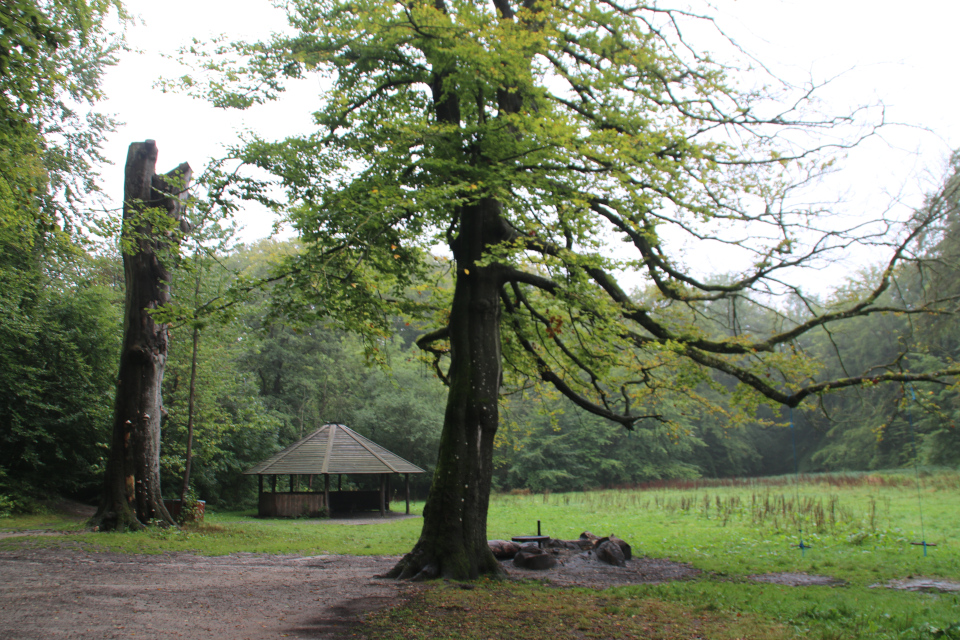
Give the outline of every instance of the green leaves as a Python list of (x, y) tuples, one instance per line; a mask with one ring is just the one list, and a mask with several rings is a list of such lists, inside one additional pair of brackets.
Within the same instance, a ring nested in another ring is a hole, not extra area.
[(119, 339), (116, 291), (111, 289), (101, 262), (86, 254), (81, 243), (93, 221), (81, 202), (97, 192), (97, 165), (103, 160), (99, 149), (114, 120), (89, 108), (102, 97), (100, 84), (104, 68), (113, 63), (116, 48), (122, 46), (122, 37), (110, 32), (110, 13), (126, 20), (121, 3), (101, 0), (11, 0), (0, 5), (0, 360), (3, 366), (0, 376), (0, 424), (0, 477), (5, 489), (28, 496), (87, 491), (96, 483), (102, 464), (111, 408)]
[[(108, 434), (113, 400), (112, 393), (119, 347), (118, 293), (75, 277), (76, 271), (69, 266), (55, 279), (36, 272), (0, 272), (0, 394), (4, 399), (0, 406), (0, 476), (7, 475), (3, 482), (12, 491), (36, 497), (63, 492), (89, 491), (98, 482)], [(87, 257), (81, 255), (73, 265), (94, 270)]]
[[(430, 289), (440, 253), (456, 257), (454, 288), (470, 273), (489, 267), (502, 275), (503, 355), (519, 386), (529, 377), (550, 381), (583, 407), (626, 425), (664, 421), (670, 398), (699, 403), (739, 424), (768, 404), (796, 404), (813, 391), (826, 391), (823, 367), (796, 347), (798, 337), (845, 318), (873, 314), (894, 267), (888, 265), (873, 287), (827, 310), (791, 286), (793, 269), (838, 254), (852, 243), (876, 243), (890, 247), (895, 263), (905, 255), (894, 232), (877, 240), (818, 219), (830, 213), (791, 198), (831, 165), (825, 148), (800, 148), (794, 131), (819, 134), (851, 118), (815, 116), (806, 91), (785, 108), (774, 102), (796, 88), (778, 85), (768, 93), (737, 89), (737, 47), (712, 56), (686, 38), (687, 29), (714, 28), (709, 17), (639, 4), (532, 2), (419, 1), (403, 4), (295, 0), (287, 5), (295, 34), (257, 43), (214, 43), (198, 64), (214, 75), (205, 84), (191, 79), (188, 89), (223, 105), (243, 106), (276, 97), (286, 81), (314, 75), (324, 84), (314, 130), (276, 142), (251, 138), (235, 151), (244, 164), (267, 171), (269, 178), (243, 178), (243, 197), (263, 200), (277, 187), (285, 192), (269, 204), (287, 215), (305, 245), (278, 269), (277, 308), (296, 315), (328, 317), (373, 341), (388, 335), (391, 317), (402, 314), (442, 338), (451, 298), (410, 296)], [(729, 255), (739, 266), (722, 279), (698, 275), (690, 265), (698, 255)], [(482, 205), (497, 213), (488, 229), (467, 228), (464, 213)], [(706, 398), (722, 386), (733, 394), (730, 407)], [(461, 249), (482, 236), (482, 255), (464, 254)], [(740, 383), (720, 386), (711, 369)], [(736, 320), (746, 315), (763, 319), (750, 327)], [(863, 381), (851, 373), (843, 385)], [(693, 246), (686, 257), (677, 248)]]

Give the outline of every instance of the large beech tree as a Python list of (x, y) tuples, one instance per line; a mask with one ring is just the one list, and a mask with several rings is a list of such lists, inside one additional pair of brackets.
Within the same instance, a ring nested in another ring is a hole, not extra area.
[[(919, 218), (897, 231), (845, 230), (816, 208), (791, 206), (791, 191), (818, 173), (823, 151), (792, 144), (822, 132), (831, 138), (851, 119), (806, 117), (803, 97), (779, 111), (771, 95), (738, 90), (727, 69), (689, 45), (682, 26), (713, 26), (704, 17), (629, 1), (486, 0), (324, 1), (291, 0), (287, 4), (295, 34), (256, 44), (235, 44), (230, 62), (216, 50), (201, 65), (215, 82), (183, 81), (222, 107), (242, 107), (278, 97), (286, 80), (317, 74), (328, 87), (313, 108), (317, 131), (275, 142), (252, 138), (236, 149), (236, 158), (269, 173), (287, 192), (283, 203), (252, 176), (238, 183), (239, 193), (284, 210), (299, 232), (304, 250), (287, 264), (277, 298), (291, 310), (329, 315), (370, 336), (371, 353), (398, 313), (425, 330), (419, 342), (449, 387), (439, 455), (419, 541), (392, 571), (399, 578), (469, 578), (499, 570), (485, 539), (499, 396), (507, 385), (549, 383), (582, 408), (630, 428), (672, 424), (671, 410), (701, 399), (696, 391), (719, 369), (737, 382), (733, 405), (747, 416), (761, 403), (792, 406), (832, 388), (889, 380), (938, 379), (957, 371), (910, 373), (904, 359), (829, 382), (818, 377), (819, 366), (794, 346), (797, 338), (848, 318), (891, 310), (914, 314), (939, 309), (936, 299), (906, 308), (883, 293), (929, 219)], [(886, 261), (862, 295), (826, 309), (810, 304), (801, 318), (780, 310), (778, 323), (761, 328), (744, 323), (750, 308), (803, 309), (805, 297), (789, 280), (803, 265), (822, 263), (861, 241), (888, 248)], [(722, 283), (697, 277), (671, 249), (685, 240), (697, 240), (696, 252), (730, 251), (742, 258), (740, 274)], [(729, 331), (708, 331), (698, 318), (723, 304)], [(453, 273), (453, 292), (444, 286), (444, 264)]]

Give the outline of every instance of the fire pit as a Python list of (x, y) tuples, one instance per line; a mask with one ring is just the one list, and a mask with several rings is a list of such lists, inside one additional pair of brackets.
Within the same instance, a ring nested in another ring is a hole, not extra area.
[(550, 536), (541, 535), (541, 521), (537, 520), (537, 535), (533, 536), (515, 536), (511, 538), (512, 541), (521, 544), (529, 542), (536, 542), (540, 548), (543, 548), (544, 543), (550, 540)]

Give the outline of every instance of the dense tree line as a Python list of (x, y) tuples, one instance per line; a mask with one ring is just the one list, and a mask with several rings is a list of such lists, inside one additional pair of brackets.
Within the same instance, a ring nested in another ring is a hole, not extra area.
[[(195, 398), (194, 491), (223, 508), (250, 505), (256, 484), (241, 471), (328, 421), (342, 422), (432, 472), (442, 420), (444, 387), (414, 342), (418, 329), (397, 320), (395, 338), (371, 343), (320, 320), (281, 318), (274, 313), (268, 289), (233, 306), (229, 313), (174, 324), (164, 394), (168, 413), (163, 428), (162, 464), (165, 492), (175, 497), (184, 468), (192, 329), (201, 331)], [(794, 432), (786, 428), (791, 416), (761, 408), (749, 422), (736, 418), (727, 405), (736, 382), (718, 373), (697, 387), (697, 398), (672, 398), (657, 410), (671, 417), (671, 424), (631, 432), (588, 413), (543, 384), (518, 389), (502, 398), (504, 424), (496, 439), (494, 485), (497, 490), (560, 491), (639, 483), (662, 478), (719, 477), (791, 473), (796, 442), (801, 471), (830, 471), (899, 467), (913, 462), (915, 433), (920, 464), (960, 464), (957, 391), (945, 385), (871, 386), (823, 395), (818, 404), (793, 413)], [(58, 234), (38, 234), (26, 267), (15, 259), (22, 247), (5, 245), (0, 336), (3, 429), (0, 433), (0, 488), (6, 508), (30, 508), (34, 501), (57, 494), (93, 500), (103, 470), (118, 350), (123, 292), (119, 256), (109, 251), (90, 251)], [(958, 338), (955, 323), (937, 316), (918, 322), (905, 315), (888, 314), (851, 319), (830, 333), (811, 334), (800, 345), (839, 376), (868, 362), (894, 358), (908, 342), (907, 355), (931, 370), (957, 358)], [(274, 261), (299, 249), (295, 242), (264, 241), (249, 247), (220, 242), (183, 258), (174, 273), (173, 298), (202, 308), (208, 300), (221, 300), (237, 278), (257, 279)], [(919, 296), (925, 286), (952, 292), (957, 280), (956, 213), (931, 234), (919, 260), (902, 268), (890, 296)], [(703, 304), (702, 324), (712, 333), (730, 332), (731, 311), (722, 304)], [(832, 295), (841, 300), (876, 276), (867, 269)], [(739, 325), (777, 322), (780, 312), (737, 318)], [(416, 478), (413, 492), (425, 496), (430, 473)], [(927, 206), (957, 207), (955, 191), (944, 201), (928, 201)], [(956, 160), (945, 186), (956, 185)], [(790, 313), (804, 314), (799, 304)]]
[[(673, 424), (631, 432), (585, 412), (545, 385), (533, 385), (502, 398), (504, 422), (496, 442), (494, 485), (497, 490), (561, 491), (634, 484), (658, 479), (783, 474), (794, 470), (793, 443), (796, 438), (801, 471), (825, 471), (891, 468), (914, 462), (910, 422), (918, 439), (921, 464), (960, 465), (960, 434), (956, 427), (958, 400), (955, 389), (938, 385), (876, 386), (824, 395), (819, 405), (793, 412), (794, 432), (787, 428), (789, 414), (760, 409), (754, 421), (735, 421), (727, 405), (734, 382), (718, 374), (698, 387), (699, 401), (676, 399), (658, 410), (671, 415)], [(273, 315), (267, 291), (219, 317), (202, 319), (196, 390), (193, 488), (199, 496), (221, 507), (250, 506), (256, 482), (241, 471), (328, 421), (341, 422), (432, 472), (443, 412), (444, 387), (413, 342), (416, 332), (399, 321), (395, 338), (372, 344), (319, 320), (293, 322)], [(69, 258), (53, 253), (44, 258), (31, 287), (22, 282), (4, 288), (0, 381), (4, 386), (1, 492), (24, 507), (45, 496), (61, 494), (93, 499), (103, 470), (119, 339), (122, 288), (117, 254), (92, 255), (74, 248)], [(853, 319), (834, 334), (811, 336), (803, 346), (841, 371), (895, 350), (903, 340), (915, 340), (911, 355), (936, 367), (958, 355), (955, 324), (938, 318), (916, 327), (904, 315)], [(174, 325), (164, 391), (166, 409), (161, 460), (165, 493), (176, 497), (184, 467), (192, 324)], [(201, 298), (217, 299), (237, 277), (256, 278), (270, 262), (297, 249), (296, 244), (265, 241), (251, 246), (232, 247), (213, 261), (201, 280)], [(956, 238), (952, 226), (942, 229), (927, 248), (945, 270), (925, 286), (951, 286)], [(186, 257), (173, 282), (173, 297), (188, 301), (197, 291), (197, 270), (186, 266)], [(704, 317), (714, 331), (723, 331), (729, 312), (705, 308)], [(901, 293), (916, 286), (917, 272), (907, 267), (899, 280)], [(414, 493), (425, 496), (430, 473), (415, 478)], [(774, 321), (770, 318), (739, 318), (740, 323)]]

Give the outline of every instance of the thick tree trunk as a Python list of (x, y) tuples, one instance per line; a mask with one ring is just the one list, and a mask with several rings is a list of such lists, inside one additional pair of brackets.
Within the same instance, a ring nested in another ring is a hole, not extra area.
[(161, 415), (163, 411), (161, 390), (168, 345), (167, 325), (155, 321), (149, 311), (161, 307), (169, 301), (170, 275), (161, 260), (176, 229), (181, 217), (181, 200), (187, 189), (192, 172), (186, 162), (164, 176), (154, 174), (158, 152), (154, 140), (130, 144), (125, 170), (122, 246), (126, 289), (124, 331), (117, 387), (113, 430), (101, 503), (90, 524), (105, 530), (139, 529), (154, 521), (173, 526), (174, 521), (164, 507), (160, 491), (159, 457)]
[(458, 268), (449, 326), (451, 354), (448, 397), (436, 470), (425, 507), (422, 533), (414, 549), (401, 560), (388, 575), (404, 579), (427, 579), (437, 577), (468, 579), (499, 572), (499, 566), (488, 546), (486, 535), (488, 502), (491, 488), (493, 443), (498, 425), (498, 398), (501, 381), (500, 304), (501, 268), (496, 264), (483, 267), (475, 266), (485, 249), (503, 239), (503, 226), (498, 202), (484, 200), (463, 210), (459, 237), (453, 247)]

